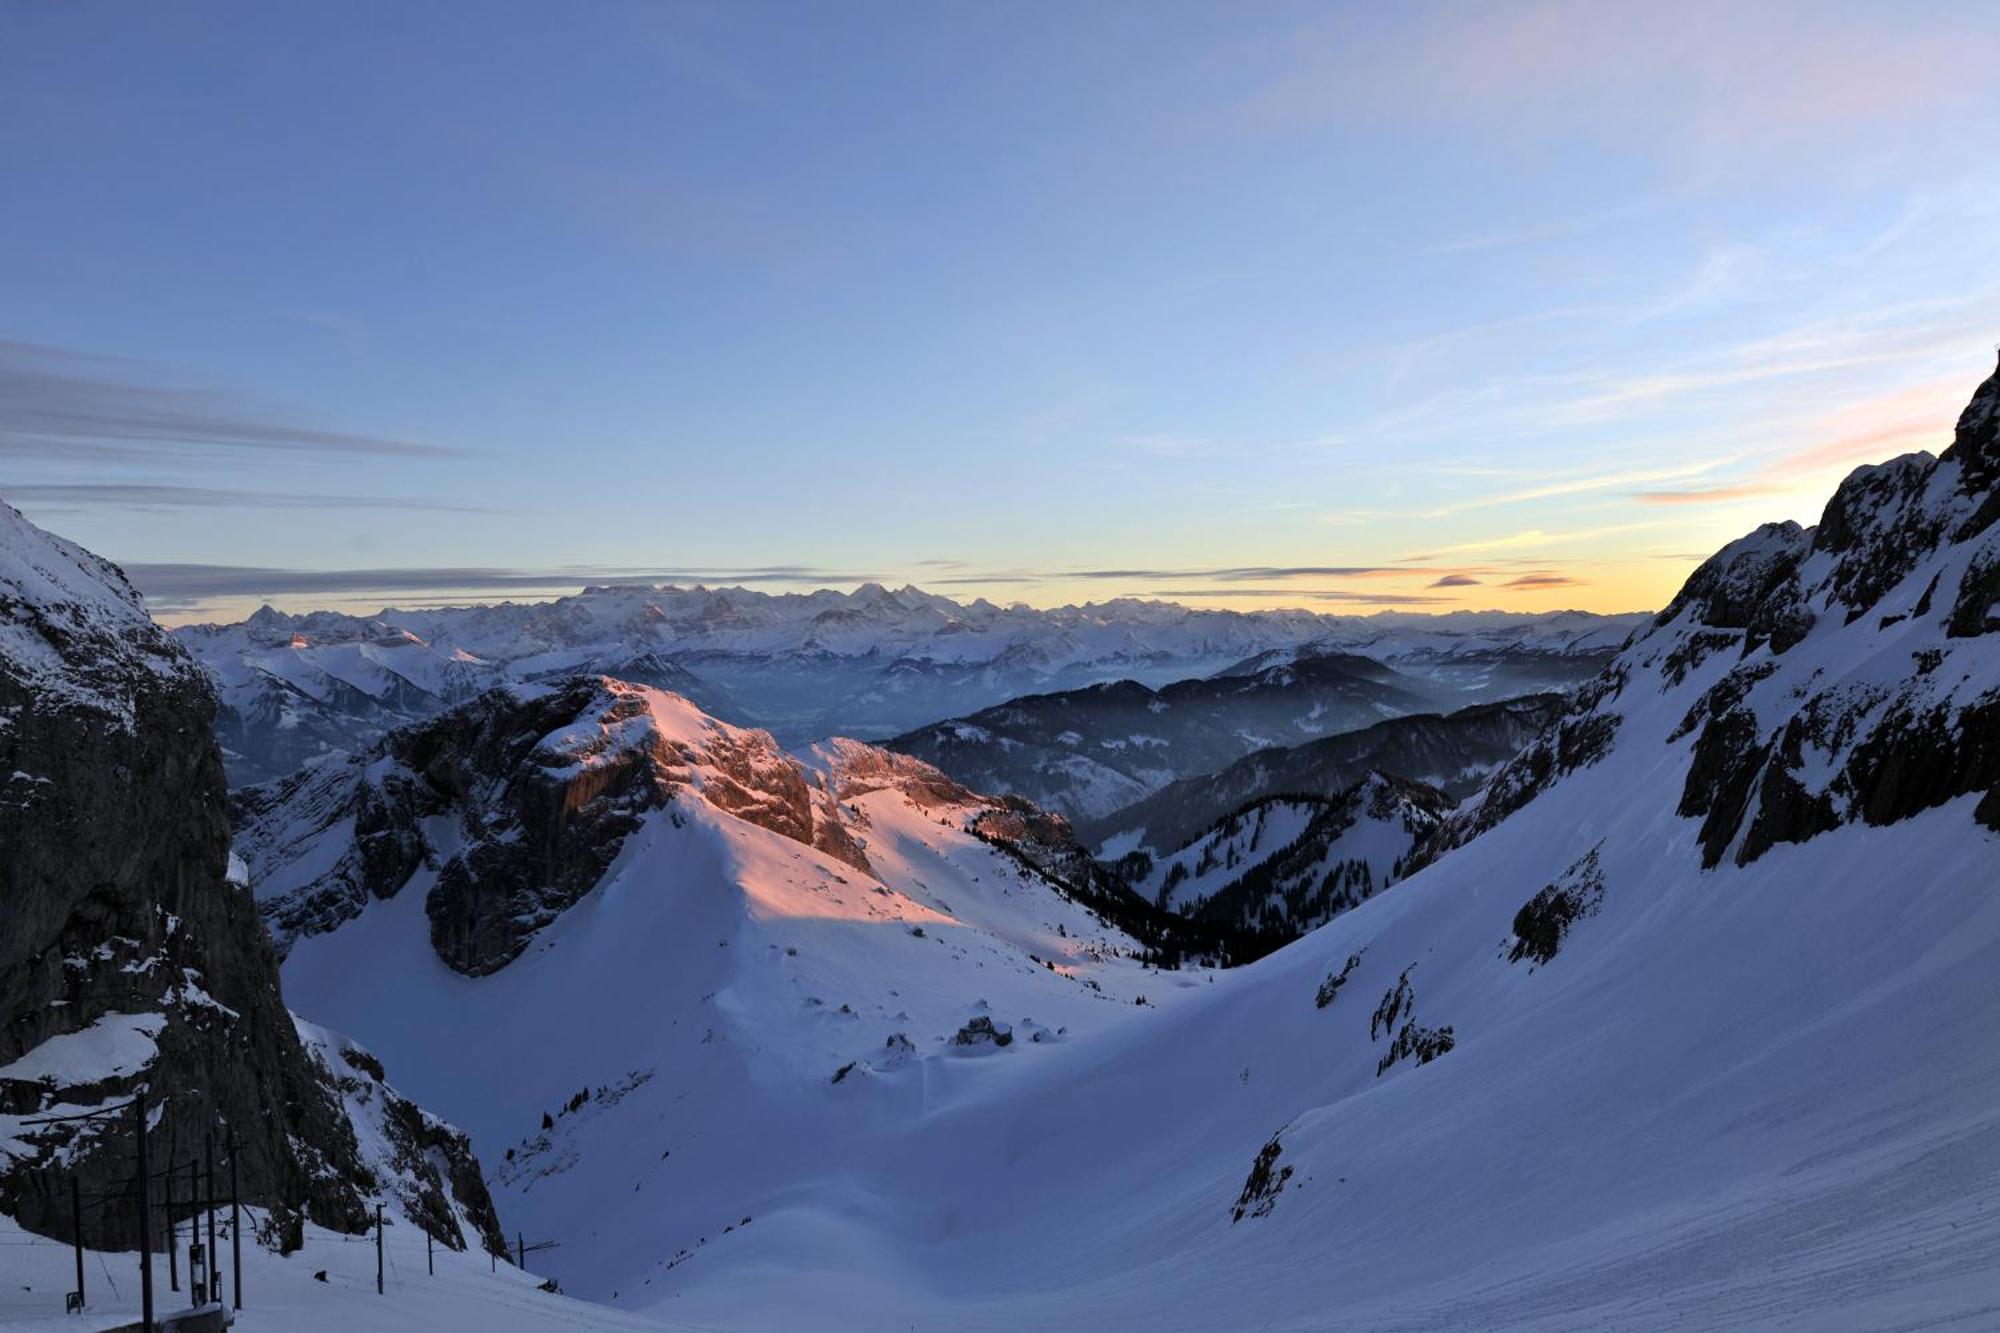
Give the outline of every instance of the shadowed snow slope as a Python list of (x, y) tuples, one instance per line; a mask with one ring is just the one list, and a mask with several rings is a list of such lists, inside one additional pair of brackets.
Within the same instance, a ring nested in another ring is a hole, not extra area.
[[(479, 1145), (508, 1225), (563, 1242), (550, 1267), (572, 1292), (635, 1302), (663, 1283), (664, 1263), (753, 1233), (760, 1209), (804, 1182), (838, 1174), (856, 1152), (890, 1149), (915, 1121), (1012, 1078), (1073, 1040), (1206, 987), (1212, 971), (1156, 973), (1132, 958), (1138, 945), (995, 842), (1031, 813), (965, 791), (919, 761), (852, 742), (830, 742), (794, 759), (760, 733), (722, 726), (676, 696), (620, 682), (589, 678), (549, 691), (504, 692), (390, 740), (350, 765), (262, 791), (238, 842), (274, 916), (315, 900), (331, 909), (296, 920), (284, 973), (303, 1013), (365, 1036), (407, 1090), (461, 1123)], [(440, 920), (474, 899), (511, 924), (506, 950), (468, 959)], [(377, 842), (395, 843), (405, 877), (368, 879), (355, 810)], [(595, 866), (588, 883), (563, 884), (550, 867)]]
[(568, 1289), (714, 1327), (1384, 1330), (1979, 1327), (1991, 1321), (2000, 1248), (2000, 794), (1999, 386), (1987, 381), (1942, 459), (1918, 454), (1851, 476), (1816, 529), (1773, 526), (1722, 551), (1534, 744), (1430, 838), (1429, 865), (1266, 960), (1232, 972), (1139, 975), (1077, 909), (962, 830), (971, 808), (920, 766), (869, 789), (837, 753), (808, 769), (870, 870), (716, 805), (686, 783), (641, 816), (594, 887), (555, 913), (510, 963), (474, 978), (440, 961), (423, 902), (453, 863), (443, 848), (396, 894), (293, 946), (285, 978), (298, 1006), (383, 1050), (411, 1091), (475, 1131), (509, 1211), (556, 1239)]
[(1989, 380), (1942, 460), (1919, 454), (1850, 477), (1817, 530), (1772, 529), (1717, 556), (1538, 747), (1505, 770), (1450, 852), (1394, 890), (1162, 1014), (1090, 1034), (976, 1096), (931, 1111), (895, 1141), (759, 1205), (756, 1229), (660, 1276), (676, 1312), (716, 1316), (756, 1289), (757, 1327), (779, 1328), (839, 1299), (864, 1322), (941, 1320), (959, 1328), (1770, 1328), (1976, 1327), (1991, 1319), (2000, 1231), (2000, 936), (1996, 593), (2000, 460)]

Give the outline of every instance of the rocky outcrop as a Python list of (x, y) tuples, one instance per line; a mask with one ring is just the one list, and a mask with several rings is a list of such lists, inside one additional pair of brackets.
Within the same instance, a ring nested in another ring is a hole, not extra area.
[(1512, 926), (1514, 941), (1508, 957), (1512, 963), (1526, 959), (1537, 965), (1549, 963), (1558, 954), (1572, 926), (1578, 921), (1596, 914), (1601, 908), (1604, 891), (1604, 879), (1597, 849), (1567, 867), (1557, 880), (1545, 886), (1517, 911)]
[[(207, 679), (183, 650), (152, 624), (139, 597), (115, 567), (35, 528), (0, 504), (0, 775), (0, 913), (0, 1118), (7, 1118), (8, 1153), (0, 1162), (0, 1207), (31, 1229), (68, 1234), (71, 1169), (88, 1195), (110, 1195), (130, 1181), (134, 1150), (129, 1119), (27, 1126), (19, 1118), (79, 1112), (124, 1101), (142, 1088), (158, 1110), (150, 1141), (156, 1164), (194, 1152), (209, 1131), (236, 1137), (244, 1194), (284, 1215), (349, 1229), (362, 1225), (367, 1180), (350, 1127), (301, 1046), (280, 994), (276, 965), (248, 890), (229, 879), (224, 777), (211, 726), (216, 705)], [(85, 1238), (109, 1248), (137, 1243), (132, 1209), (86, 1210)]]
[(1942, 456), (1918, 453), (1854, 470), (1835, 491), (1815, 528), (1771, 523), (1726, 546), (1697, 570), (1669, 606), (1572, 705), (1559, 724), (1493, 778), (1475, 811), (1448, 820), (1436, 849), (1457, 845), (1600, 756), (1625, 717), (1625, 696), (1701, 686), (1667, 743), (1689, 747), (1678, 814), (1696, 820), (1703, 864), (1749, 864), (1779, 844), (1803, 842), (1849, 823), (1888, 824), (1972, 795), (1974, 818), (2000, 827), (2000, 660), (1989, 637), (2000, 623), (2000, 371), (1981, 384)]
[(371, 1175), (373, 1193), (394, 1197), (405, 1216), (430, 1234), (440, 1244), (461, 1252), (476, 1244), (489, 1253), (506, 1254), (507, 1243), (469, 1137), (393, 1090), (381, 1062), (365, 1049), (340, 1034), (299, 1019), (297, 1031), (324, 1079), (339, 1093), (348, 1120), (357, 1130), (363, 1162)]
[[(237, 843), (281, 951), (300, 936), (332, 930), (365, 908), (420, 881), (438, 955), (458, 971), (479, 976), (506, 966), (544, 928), (594, 887), (629, 838), (656, 812), (677, 820), (693, 808), (670, 810), (679, 801), (694, 802), (814, 848), (868, 876), (866, 795), (893, 787), (918, 810), (969, 825), (992, 842), (1004, 842), (1073, 896), (1091, 898), (1094, 869), (1063, 823), (1020, 801), (977, 796), (917, 759), (848, 740), (826, 741), (799, 758), (782, 750), (768, 733), (722, 725), (679, 696), (609, 678), (584, 676), (549, 686), (500, 689), (430, 721), (392, 733), (371, 750), (236, 795)], [(1058, 878), (1065, 868), (1085, 886), (1081, 890)]]

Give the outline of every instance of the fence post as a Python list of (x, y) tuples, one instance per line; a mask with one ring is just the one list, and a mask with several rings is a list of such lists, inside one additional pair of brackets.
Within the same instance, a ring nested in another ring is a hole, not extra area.
[(216, 1200), (213, 1131), (205, 1133), (205, 1200), (207, 1216), (208, 1294), (211, 1300), (220, 1302), (220, 1284), (217, 1261), (219, 1256), (216, 1244), (215, 1204)]
[(384, 1294), (383, 1243), (383, 1206), (378, 1201), (376, 1223), (376, 1244), (378, 1264), (377, 1279), (378, 1296)]
[(85, 1301), (85, 1286), (83, 1228), (79, 1179), (73, 1170), (71, 1180), (73, 1231), (76, 1278), (76, 1294), (80, 1308)]
[(242, 1277), (240, 1202), (236, 1138), (232, 1127), (229, 1136), (229, 1154), (231, 1198), (230, 1203), (230, 1227), (232, 1243), (232, 1262), (234, 1290), (234, 1308), (239, 1311), (243, 1308), (242, 1291)]
[[(175, 1197), (175, 1177), (177, 1169), (172, 1159), (175, 1145), (170, 1136), (169, 1151), (169, 1160), (163, 1171), (165, 1194), (165, 1213), (167, 1224), (167, 1253), (169, 1261), (170, 1291), (178, 1292), (180, 1288), (178, 1277), (178, 1234), (173, 1212)], [(191, 1186), (189, 1193), (191, 1199), (194, 1192)]]
[(136, 1094), (133, 1102), (137, 1135), (137, 1175), (139, 1238), (142, 1287), (142, 1333), (154, 1333), (152, 1278), (152, 1264), (149, 1233), (150, 1221), (150, 1201), (148, 1185), (149, 1166), (146, 1149), (146, 1096), (141, 1092)]

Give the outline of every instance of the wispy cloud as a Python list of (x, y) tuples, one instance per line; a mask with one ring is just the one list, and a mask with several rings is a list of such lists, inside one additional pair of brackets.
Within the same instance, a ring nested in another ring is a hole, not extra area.
[(1641, 491), (1631, 493), (1630, 498), (1648, 504), (1671, 505), (1688, 505), (1724, 502), (1770, 495), (1782, 491), (1782, 487), (1761, 483), (1746, 483), (1737, 485), (1720, 486), (1697, 489)]
[(1433, 588), (1460, 587), (1475, 586), (1482, 584), (1482, 580), (1472, 575), (1455, 573), (1444, 575), (1426, 586)]
[(156, 461), (167, 454), (217, 450), (294, 456), (441, 456), (455, 452), (439, 446), (320, 428), (287, 420), (283, 414), (239, 395), (208, 388), (173, 387), (162, 383), (163, 372), (139, 362), (18, 341), (0, 341), (0, 458), (75, 461)]
[(1245, 566), (1170, 570), (1162, 569), (1107, 569), (1053, 572), (1047, 577), (1125, 581), (1172, 578), (1181, 579), (1211, 579), (1227, 582), (1239, 582), (1302, 578), (1360, 578), (1396, 575), (1406, 571), (1384, 566)]
[(1265, 588), (1261, 589), (1167, 589), (1148, 592), (1149, 597), (1171, 599), (1258, 598), (1288, 598), (1314, 602), (1385, 606), (1444, 604), (1454, 603), (1459, 599), (1418, 594), (1380, 593), (1343, 590), (1326, 590), (1287, 588)]
[(588, 586), (703, 584), (714, 586), (766, 584), (851, 586), (880, 581), (873, 576), (798, 566), (739, 568), (656, 568), (565, 566), (536, 569), (481, 567), (407, 567), (313, 570), (192, 563), (131, 563), (123, 568), (147, 597), (181, 603), (222, 599), (365, 593), (432, 592), (474, 594), (570, 590)]
[(1584, 586), (1585, 582), (1565, 575), (1549, 574), (1523, 575), (1508, 581), (1504, 586), (1509, 588), (1524, 589), (1537, 589)]
[(474, 513), (491, 511), (474, 506), (413, 496), (354, 496), (333, 494), (256, 492), (162, 484), (85, 483), (77, 484), (22, 484), (6, 487), (5, 496), (23, 508), (44, 512), (75, 512), (106, 509), (153, 510), (204, 508), (268, 509), (376, 509)]

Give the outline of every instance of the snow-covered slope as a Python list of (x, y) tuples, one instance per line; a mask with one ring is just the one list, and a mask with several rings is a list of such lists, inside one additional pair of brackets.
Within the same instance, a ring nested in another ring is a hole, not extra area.
[(1571, 682), (1595, 667), (1638, 618), (1576, 614), (1333, 617), (1295, 611), (1243, 613), (1131, 600), (1040, 610), (867, 585), (853, 592), (774, 595), (742, 589), (603, 587), (549, 603), (382, 612), (368, 618), (322, 612), (291, 616), (266, 608), (238, 625), (184, 627), (175, 633), (215, 676), (223, 705), (218, 727), (237, 784), (268, 780), (334, 750), (363, 748), (388, 730), (454, 706), (495, 685), (592, 672), (672, 690), (731, 722), (768, 728), (790, 745), (834, 734), (884, 737), (1024, 695), (1128, 679), (1155, 686), (1225, 670), (1247, 675), (1260, 654), (1314, 645), (1313, 654), (1348, 652), (1358, 643), (1382, 661), (1410, 658), (1419, 674), (1464, 701)]
[(1130, 1013), (1153, 1014), (1209, 984), (1210, 970), (1161, 973), (1146, 966), (1147, 945), (1093, 913), (1089, 896), (1034, 869), (1062, 827), (1029, 808), (971, 794), (917, 760), (844, 740), (792, 757), (764, 734), (719, 724), (676, 695), (602, 678), (497, 693), (385, 742), (380, 751), (249, 794), (237, 845), (287, 951), (285, 981), (301, 1012), (355, 1034), (383, 1056), (405, 1089), (472, 1132), (509, 1225), (564, 1241), (552, 1265), (570, 1291), (642, 1294), (657, 1264), (755, 1231), (759, 1201), (830, 1170), (861, 1143), (890, 1144), (917, 1118)]
[(1283, 939), (1303, 934), (1387, 888), (1401, 877), (1455, 803), (1437, 788), (1373, 771), (1356, 784), (1332, 797), (1301, 795), (1265, 798), (1230, 814), (1188, 845), (1156, 860), (1143, 854), (1125, 863), (1133, 890), (1181, 914)]
[(1182, 777), (1209, 773), (1253, 750), (1359, 729), (1382, 719), (1423, 710), (1434, 702), (1432, 687), (1366, 658), (1340, 653), (1286, 652), (1285, 661), (1211, 677), (1184, 680), (1156, 689), (1128, 680), (1060, 693), (1022, 697), (971, 715), (925, 727), (886, 742), (889, 747), (919, 756), (975, 790), (1018, 793), (1038, 805), (1078, 819), (1103, 817)]
[(2000, 1202), (2000, 819), (2000, 494), (1999, 377), (1983, 385), (1950, 451), (1861, 470), (1841, 487), (1816, 530), (1770, 529), (1717, 555), (1542, 743), (1511, 765), (1455, 830), (1456, 849), (1301, 941), (1153, 1017), (1083, 1035), (1008, 1081), (934, 1107), (891, 1142), (864, 1143), (819, 1178), (794, 1178), (753, 1208), (757, 1225), (671, 1268), (658, 1264), (638, 1303), (747, 1328), (784, 1328), (836, 1304), (855, 1324), (946, 1323), (956, 1328), (1847, 1329), (1978, 1327), (1991, 1320)]
[[(882, 881), (837, 883), (852, 866), (682, 794), (645, 818), (597, 889), (562, 911), (512, 963), (481, 979), (450, 971), (432, 950), (419, 896), (433, 870), (334, 931), (295, 942), (286, 974), (304, 1003), (422, 1070), (416, 1089), (512, 1152), (502, 1194), (577, 1251), (565, 1285), (635, 1308), (737, 1330), (818, 1325), (1086, 1329), (1979, 1327), (2000, 1238), (2000, 950), (2000, 794), (1999, 444), (1989, 381), (1943, 460), (1920, 456), (1855, 474), (1815, 530), (1771, 529), (1723, 551), (1557, 722), (1438, 835), (1431, 864), (1268, 959), (1233, 972), (1145, 975), (1069, 941), (1089, 927), (899, 782), (834, 796), (868, 818), (859, 840)], [(955, 1046), (946, 1034), (975, 1015), (1012, 1020), (1013, 1044)], [(1099, 993), (1021, 957), (1024, 948), (1105, 988)], [(1020, 1041), (1029, 1009), (1054, 1042)]]
[(1296, 745), (1257, 750), (1214, 772), (1179, 779), (1149, 796), (1099, 818), (1079, 821), (1079, 832), (1111, 858), (1142, 850), (1156, 859), (1181, 848), (1236, 811), (1273, 796), (1338, 797), (1372, 772), (1394, 774), (1463, 798), (1479, 789), (1497, 767), (1509, 760), (1561, 714), (1565, 704), (1561, 695), (1541, 694), (1470, 706), (1447, 714), (1426, 713), (1390, 719), (1359, 729)]
[[(374, 1239), (307, 1226), (297, 1250), (282, 1255), (249, 1242), (248, 1236), (270, 1229), (270, 1219), (261, 1209), (245, 1209), (243, 1307), (233, 1327), (241, 1333), (582, 1333), (715, 1333), (711, 1328), (627, 1314), (541, 1290), (547, 1279), (485, 1255), (428, 1247), (422, 1231), (391, 1213), (385, 1218), (382, 1293), (376, 1290), (377, 1257)], [(137, 1328), (141, 1312), (139, 1266), (135, 1251), (85, 1251), (84, 1316), (64, 1313), (65, 1295), (75, 1288), (74, 1257), (69, 1242), (37, 1235), (0, 1216), (0, 1325), (13, 1333), (77, 1333), (78, 1329)], [(156, 1256), (153, 1286), (157, 1316), (184, 1313), (188, 1296), (170, 1289), (164, 1257)], [(218, 1236), (226, 1261), (230, 1242), (226, 1210), (218, 1220)], [(226, 1276), (226, 1293), (234, 1297), (235, 1275)]]

